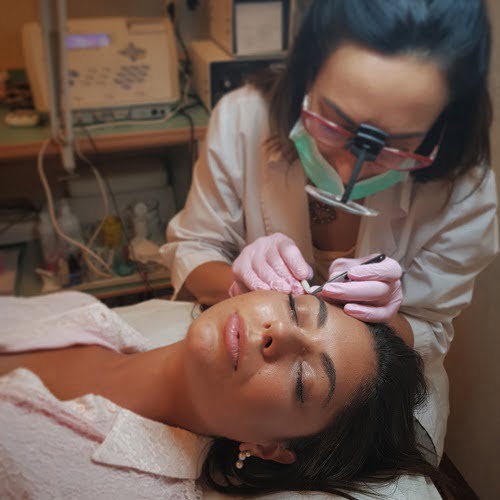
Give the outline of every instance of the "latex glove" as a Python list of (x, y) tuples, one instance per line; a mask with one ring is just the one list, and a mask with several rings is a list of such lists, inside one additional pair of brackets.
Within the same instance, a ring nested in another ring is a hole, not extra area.
[(330, 279), (346, 271), (348, 272), (349, 281), (326, 284), (320, 294), (324, 298), (344, 303), (344, 312), (355, 318), (367, 322), (389, 322), (398, 312), (403, 299), (401, 283), (402, 270), (398, 262), (387, 257), (382, 262), (364, 265), (358, 265), (377, 255), (373, 254), (359, 259), (347, 259), (341, 258), (334, 261), (329, 268)]
[(293, 240), (279, 232), (269, 236), (259, 238), (244, 248), (232, 265), (234, 281), (229, 290), (230, 297), (253, 290), (273, 290), (285, 293), (292, 293), (298, 295), (305, 293), (300, 281), (306, 279), (311, 279), (313, 275), (313, 270), (307, 263)]

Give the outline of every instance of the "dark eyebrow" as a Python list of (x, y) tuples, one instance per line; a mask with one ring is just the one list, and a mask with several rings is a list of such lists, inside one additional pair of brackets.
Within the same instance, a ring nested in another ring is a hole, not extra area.
[(321, 354), (322, 361), (322, 365), (328, 377), (329, 381), (329, 387), (328, 394), (323, 402), (323, 406), (328, 405), (334, 393), (336, 384), (336, 373), (334, 365), (332, 360), (330, 356), (326, 353)]
[(322, 97), (321, 100), (329, 107), (334, 111), (344, 120), (354, 127), (357, 128), (358, 124), (347, 115), (337, 104), (332, 101), (331, 101), (325, 97)]
[(318, 328), (322, 328), (326, 323), (328, 315), (328, 312), (325, 301), (316, 295), (315, 296), (319, 301), (319, 308), (317, 318), (317, 326)]
[[(329, 107), (339, 115), (344, 121), (348, 122), (351, 127), (357, 128), (359, 124), (358, 124), (351, 118), (335, 103), (324, 97), (320, 99)], [(409, 133), (401, 134), (388, 135), (388, 139), (394, 139), (398, 140), (418, 138), (425, 137), (427, 134), (427, 132), (413, 132)]]

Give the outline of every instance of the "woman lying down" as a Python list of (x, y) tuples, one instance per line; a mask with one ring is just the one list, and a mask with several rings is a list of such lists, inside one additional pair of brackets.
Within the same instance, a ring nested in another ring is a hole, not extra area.
[(350, 498), (372, 485), (406, 475), (422, 475), (435, 480), (439, 473), (425, 461), (416, 443), (413, 412), (426, 393), (421, 358), (385, 325), (365, 324), (344, 314), (341, 309), (309, 295), (294, 297), (274, 292), (256, 292), (234, 297), (210, 308), (194, 320), (183, 340), (149, 351), (146, 339), (115, 313), (89, 296), (71, 292), (30, 299), (1, 298), (0, 371), (0, 498), (199, 498), (201, 485), (223, 492), (241, 495), (297, 490), (319, 490)]

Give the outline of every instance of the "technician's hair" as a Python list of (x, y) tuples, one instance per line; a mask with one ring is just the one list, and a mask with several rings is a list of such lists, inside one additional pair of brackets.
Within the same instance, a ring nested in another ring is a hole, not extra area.
[(476, 166), (490, 167), (490, 145), (489, 132), (493, 116), (491, 100), (487, 84), (491, 51), (491, 29), (484, 0), (400, 0), (389, 2), (385, 0), (313, 0), (290, 53), (285, 69), (278, 75), (270, 73), (252, 82), (268, 98), (270, 107), (271, 147), (279, 148), (290, 158), (297, 157), (288, 135), (299, 117), (303, 98), (314, 82), (321, 68), (333, 51), (343, 43), (354, 43), (388, 56), (412, 54), (435, 63), (446, 73), (451, 101), (428, 133), (417, 152), (428, 156), (442, 137), (441, 147), (432, 167), (419, 170), (412, 174), (417, 181), (424, 182), (436, 179), (455, 179)]
[(289, 440), (286, 446), (297, 455), (296, 463), (285, 465), (253, 457), (247, 458), (243, 469), (237, 469), (235, 463), (239, 450), (239, 443), (219, 437), (213, 443), (203, 466), (202, 479), (208, 487), (227, 494), (250, 495), (280, 491), (321, 491), (336, 494), (351, 499), (355, 493), (369, 493), (366, 483), (379, 484), (391, 481), (404, 474), (427, 476), (441, 489), (449, 490), (449, 484), (439, 471), (424, 458), (423, 451), (416, 441), (414, 410), (425, 401), (426, 391), (422, 360), (418, 353), (405, 344), (389, 326), (380, 324), (368, 324), (377, 357), (377, 372), (371, 381), (367, 381), (353, 399), (331, 422), (327, 428), (318, 434)]

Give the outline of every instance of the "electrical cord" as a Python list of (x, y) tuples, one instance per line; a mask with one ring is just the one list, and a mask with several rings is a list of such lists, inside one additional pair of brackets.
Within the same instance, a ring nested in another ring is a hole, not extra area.
[(84, 253), (96, 260), (103, 268), (107, 270), (109, 274), (106, 274), (99, 270), (97, 271), (107, 277), (114, 275), (109, 265), (98, 255), (85, 245), (65, 234), (61, 228), (55, 214), (55, 211), (53, 197), (44, 169), (44, 159), (47, 147), (53, 140), (52, 138), (48, 138), (43, 142), (37, 157), (37, 167), (39, 176), (46, 195), (49, 215), (50, 215), (51, 221), (56, 232), (64, 241), (80, 249)]
[(194, 11), (199, 5), (199, 0), (187, 0), (187, 5), (189, 9), (190, 10)]
[(189, 151), (191, 163), (191, 168), (193, 167), (195, 160), (195, 140), (194, 121), (190, 114), (189, 114), (184, 110), (182, 110), (179, 114), (187, 119), (189, 123), (190, 129), (190, 134)]
[[(132, 238), (130, 236), (122, 216), (114, 193), (111, 187), (108, 177), (103, 173), (101, 173), (112, 201), (113, 206), (125, 238), (127, 246), (131, 254), (132, 260), (136, 271), (139, 275), (148, 293), (154, 298), (156, 295), (155, 291), (150, 283), (147, 271), (141, 268), (141, 264), (136, 260), (131, 242)], [(86, 127), (82, 127), (82, 129), (88, 138), (97, 160), (100, 164), (100, 153), (93, 137), (90, 132)], [(91, 164), (97, 169), (95, 163)], [(89, 162), (91, 161), (87, 158)]]
[(183, 72), (184, 76), (190, 75), (192, 65), (190, 56), (176, 20), (176, 8), (174, 0), (164, 0), (163, 5), (163, 13), (167, 15), (170, 19), (174, 28), (174, 32), (177, 40), (184, 54), (184, 67)]
[[(94, 174), (96, 178), (101, 194), (102, 199), (103, 201), (104, 215), (88, 242), (87, 245), (90, 248), (101, 231), (105, 223), (108, 216), (110, 215), (109, 210), (109, 202), (108, 195), (106, 191), (105, 181), (104, 181), (102, 176), (98, 169), (92, 163), (81, 151), (78, 141), (75, 141), (75, 150), (79, 158), (87, 164)], [(109, 277), (107, 276), (103, 276), (95, 267), (86, 254), (84, 254), (84, 259), (89, 268), (96, 274), (101, 277)]]

